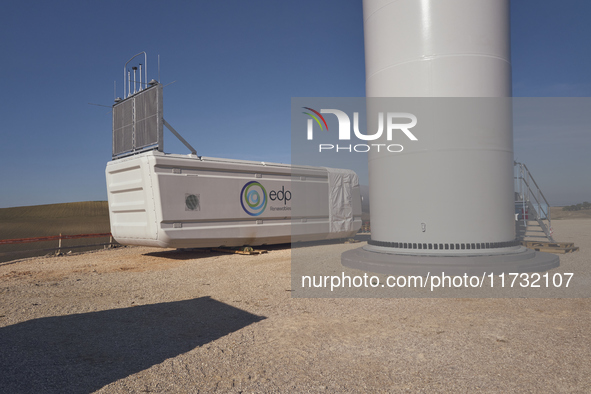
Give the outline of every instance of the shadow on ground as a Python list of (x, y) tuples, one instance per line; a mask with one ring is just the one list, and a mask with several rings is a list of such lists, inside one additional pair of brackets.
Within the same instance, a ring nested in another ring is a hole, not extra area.
[(196, 299), (74, 315), (42, 318), (0, 328), (0, 393), (87, 393), (97, 390), (110, 383), (138, 372), (243, 328), (264, 318), (207, 297)]
[(145, 256), (163, 258), (175, 260), (192, 260), (209, 257), (222, 255), (225, 253), (218, 252), (214, 252), (208, 249), (196, 248), (194, 249), (190, 248), (185, 249), (167, 250), (154, 252), (144, 253)]
[[(173, 250), (167, 250), (145, 253), (145, 256), (155, 257), (176, 260), (193, 260), (215, 256), (226, 255), (230, 252), (223, 252), (215, 249), (218, 248), (180, 248)], [(292, 249), (316, 246), (321, 245), (326, 245), (341, 244), (351, 240), (358, 242), (367, 242), (370, 238), (370, 234), (357, 234), (355, 237), (349, 238), (299, 242), (268, 245), (261, 245), (253, 246), (253, 250), (264, 250), (269, 251)], [(239, 248), (229, 248), (219, 247), (231, 251)]]
[[(181, 248), (174, 250), (167, 250), (145, 253), (146, 256), (164, 258), (176, 260), (193, 260), (197, 259), (223, 255), (228, 255), (228, 252), (216, 251), (215, 248)], [(276, 245), (260, 245), (252, 247), (255, 250), (264, 250), (268, 251), (290, 249), (292, 244), (278, 244)], [(230, 251), (238, 248), (226, 248)]]

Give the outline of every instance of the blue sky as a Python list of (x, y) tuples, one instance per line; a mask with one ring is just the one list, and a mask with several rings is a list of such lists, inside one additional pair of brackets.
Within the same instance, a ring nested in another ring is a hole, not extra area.
[[(279, 1), (218, 1), (204, 2), (109, 1), (5, 2), (0, 16), (2, 88), (0, 95), (2, 110), (2, 145), (0, 185), (0, 207), (106, 199), (104, 167), (111, 157), (111, 110), (87, 103), (113, 104), (113, 82), (117, 83), (117, 96), (122, 96), (124, 63), (136, 53), (147, 51), (149, 78), (157, 78), (157, 54), (161, 59), (160, 79), (164, 87), (164, 117), (203, 155), (275, 162), (290, 162), (290, 97), (357, 97), (365, 95), (365, 80), (361, 0)], [(512, 0), (512, 37), (513, 95), (520, 97), (591, 97), (590, 0)], [(561, 205), (591, 200), (591, 149), (591, 130), (580, 130), (590, 123), (573, 124), (565, 135), (546, 132), (542, 144), (535, 129), (515, 129), (515, 157), (527, 164), (552, 204)], [(187, 153), (187, 149), (165, 130), (165, 152)], [(591, 102), (580, 99), (578, 106)]]

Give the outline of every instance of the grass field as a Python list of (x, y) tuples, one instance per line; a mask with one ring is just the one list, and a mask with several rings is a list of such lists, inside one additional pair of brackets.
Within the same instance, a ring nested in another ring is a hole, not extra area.
[[(81, 202), (6, 208), (0, 209), (0, 239), (28, 238), (42, 236), (50, 236), (64, 234), (109, 233), (110, 229), (107, 201), (91, 201), (89, 202)], [(46, 254), (49, 252), (37, 253), (33, 252), (21, 255), (5, 254), (9, 252), (38, 249), (45, 249), (57, 247), (57, 241), (50, 241), (0, 246), (0, 262), (25, 257), (29, 257), (41, 254)], [(85, 238), (87, 239), (63, 240), (62, 244), (64, 251), (68, 251), (67, 247), (72, 246), (108, 242), (108, 238)]]

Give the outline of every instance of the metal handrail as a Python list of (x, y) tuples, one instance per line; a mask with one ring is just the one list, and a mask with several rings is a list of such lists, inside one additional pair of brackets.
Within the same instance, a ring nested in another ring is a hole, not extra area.
[[(543, 213), (547, 212), (543, 210), (542, 205), (538, 198), (537, 198), (535, 194), (528, 194), (527, 202), (528, 201), (532, 201), (528, 198), (531, 197), (533, 197), (535, 203), (539, 206), (542, 213)], [(530, 191), (531, 189), (531, 188), (527, 180), (528, 179), (523, 179), (523, 183), (527, 186)], [(547, 205), (547, 202), (546, 203)]]
[[(548, 208), (547, 215), (549, 221), (550, 221), (549, 214), (549, 207), (550, 207), (549, 203), (543, 194), (537, 183), (529, 171), (526, 165), (522, 163), (521, 164), (525, 170), (528, 176), (536, 187), (536, 190), (540, 197), (541, 197)], [(540, 204), (538, 197), (533, 196), (537, 199), (535, 200)], [(526, 185), (527, 183), (529, 188), (529, 185), (526, 180)]]
[[(131, 95), (130, 94), (130, 82), (128, 76), (127, 70), (127, 66), (134, 58), (143, 54), (145, 59), (144, 60), (145, 66), (144, 70), (145, 76), (145, 84), (148, 84), (147, 73), (147, 55), (145, 51), (144, 51), (135, 55), (126, 62), (124, 66), (124, 93), (123, 97), (126, 98)], [(142, 89), (141, 86), (141, 82), (140, 85), (140, 90)], [(140, 73), (140, 80), (141, 78), (141, 71)]]
[[(548, 222), (549, 232), (548, 236), (550, 236), (551, 231), (551, 227), (550, 204), (543, 194), (540, 188), (527, 167), (524, 163), (513, 162), (514, 164), (519, 166), (520, 177), (514, 177), (514, 179), (520, 180), (519, 187), (519, 192), (524, 201), (533, 202), (537, 205), (538, 215), (540, 220), (544, 220), (544, 217)], [(543, 208), (545, 203), (547, 209)], [(535, 190), (531, 187), (535, 185)], [(536, 209), (535, 205), (533, 208)]]

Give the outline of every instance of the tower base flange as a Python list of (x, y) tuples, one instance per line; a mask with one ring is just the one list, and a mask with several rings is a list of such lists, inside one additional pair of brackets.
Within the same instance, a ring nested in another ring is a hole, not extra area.
[(543, 272), (559, 266), (559, 257), (553, 254), (540, 252), (525, 248), (515, 253), (487, 255), (442, 256), (424, 255), (408, 255), (384, 253), (366, 250), (362, 247), (342, 253), (341, 258), (341, 264), (346, 267), (376, 273), (392, 275), (415, 275), (424, 276), (444, 273), (448, 275), (473, 275), (533, 272)]

